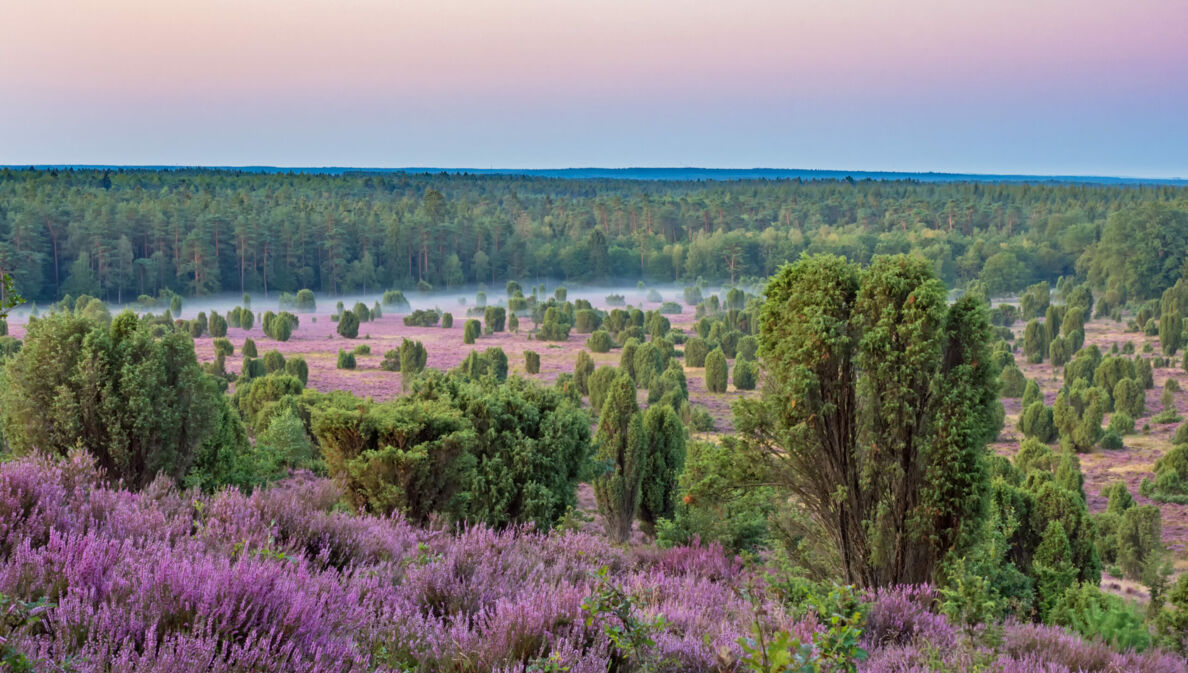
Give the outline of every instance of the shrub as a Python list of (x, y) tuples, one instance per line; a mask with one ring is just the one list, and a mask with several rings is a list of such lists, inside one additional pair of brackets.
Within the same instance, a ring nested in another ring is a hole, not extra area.
[(257, 357), (258, 353), (256, 345), (251, 338), (245, 338), (241, 351), (244, 356), (249, 357)]
[(216, 356), (229, 356), (234, 354), (234, 348), (229, 339), (225, 338), (216, 338), (213, 342), (214, 351)]
[(1128, 508), (1123, 512), (1117, 533), (1118, 545), (1118, 562), (1126, 578), (1134, 580), (1144, 579), (1152, 560), (1158, 559), (1163, 552), (1161, 518), (1161, 513), (1157, 505), (1144, 505)]
[(564, 315), (557, 307), (550, 307), (545, 311), (543, 320), (537, 333), (536, 338), (541, 340), (552, 341), (567, 341), (571, 327), (569, 322), (564, 319)]
[(653, 342), (645, 342), (637, 346), (633, 355), (632, 371), (636, 384), (642, 388), (650, 388), (654, 379), (662, 372), (665, 366), (662, 353)]
[(681, 305), (675, 302), (665, 302), (657, 309), (659, 313), (666, 315), (678, 315), (683, 312)]
[(442, 315), (436, 310), (419, 309), (403, 317), (402, 321), (405, 326), (432, 327), (437, 325)]
[(1111, 415), (1108, 427), (1108, 430), (1113, 432), (1119, 436), (1123, 436), (1133, 433), (1135, 428), (1135, 423), (1134, 418), (1124, 411), (1116, 411)]
[(308, 365), (304, 358), (297, 356), (292, 356), (285, 360), (284, 370), (287, 374), (296, 378), (300, 381), (303, 386), (307, 385), (309, 373)]
[(353, 353), (341, 349), (338, 351), (337, 362), (337, 369), (341, 369), (354, 370), (356, 367), (356, 359)]
[(264, 364), (266, 375), (283, 370), (285, 366), (285, 358), (278, 350), (272, 349), (265, 353), (262, 359)]
[(370, 345), (366, 344), (359, 344), (352, 349), (352, 353), (355, 355), (370, 355), (371, 351)]
[(402, 339), (400, 350), (401, 383), (404, 390), (409, 391), (413, 377), (425, 370), (427, 362), (427, 351), (421, 342), (407, 339)]
[(1024, 333), (1024, 353), (1028, 362), (1034, 364), (1042, 362), (1048, 349), (1048, 345), (1043, 325), (1034, 319), (1027, 323)]
[(351, 339), (357, 338), (359, 327), (359, 321), (357, 316), (352, 312), (343, 312), (339, 318), (336, 329), (337, 333), (344, 338)]
[(1000, 392), (1003, 397), (1010, 398), (1018, 398), (1022, 396), (1026, 387), (1027, 379), (1019, 368), (1012, 365), (1003, 369), (1000, 375)]
[(474, 344), (477, 338), (480, 336), (482, 328), (481, 323), (476, 319), (468, 319), (464, 326), (464, 344)]
[(727, 374), (727, 360), (725, 355), (721, 349), (715, 349), (706, 356), (705, 363), (705, 384), (708, 391), (712, 393), (722, 393), (726, 392), (728, 379)]
[(624, 295), (618, 294), (612, 294), (605, 297), (605, 301), (608, 306), (622, 306), (626, 305), (626, 300)]
[(530, 374), (538, 374), (540, 370), (540, 356), (537, 352), (528, 350), (529, 351), (524, 351), (526, 372)]
[(686, 456), (685, 429), (675, 411), (669, 406), (659, 405), (650, 407), (644, 412), (642, 421), (644, 438), (643, 465), (638, 512), (638, 517), (645, 534), (654, 536), (656, 522), (664, 518), (671, 518), (674, 513), (679, 476), (683, 470)]
[(384, 292), (382, 299), (383, 306), (393, 308), (397, 310), (406, 309), (410, 308), (410, 304), (401, 290), (389, 290)]
[(694, 337), (687, 341), (684, 348), (684, 356), (686, 366), (693, 367), (701, 367), (705, 366), (705, 360), (710, 351), (709, 345), (702, 337)]
[(758, 367), (756, 363), (752, 361), (740, 359), (736, 359), (734, 364), (733, 381), (735, 388), (739, 390), (755, 390), (758, 374)]
[(185, 475), (201, 445), (218, 430), (222, 393), (214, 381), (199, 367), (190, 336), (174, 330), (156, 337), (148, 324), (126, 310), (108, 324), (79, 315), (55, 313), (29, 323), (22, 347), (6, 363), (0, 394), (0, 421), (5, 442), (17, 456), (37, 451), (62, 458), (81, 445), (94, 455), (113, 479), (121, 479), (134, 488), (144, 487), (161, 472), (177, 480)]
[(452, 328), (454, 318), (453, 317), (452, 313), (446, 312), (441, 315), (441, 327), (447, 329)]
[(1145, 392), (1135, 379), (1126, 378), (1118, 381), (1113, 390), (1115, 412), (1121, 412), (1133, 419), (1145, 415)]
[(595, 364), (587, 352), (583, 350), (578, 352), (573, 375), (576, 387), (580, 395), (584, 395), (588, 394), (588, 377), (595, 371)]
[(748, 335), (743, 337), (738, 340), (736, 357), (744, 360), (755, 361), (758, 347), (758, 341), (756, 337)]
[(592, 333), (586, 341), (585, 345), (591, 352), (600, 353), (607, 353), (613, 348), (614, 343), (609, 333), (604, 330), (600, 329)]
[(694, 306), (702, 302), (703, 298), (700, 288), (696, 286), (688, 286), (684, 289), (683, 296), (684, 302), (689, 305)]
[(370, 322), (372, 317), (370, 310), (363, 302), (357, 302), (354, 306), (352, 310), (360, 323)]
[(691, 412), (690, 424), (695, 431), (702, 432), (712, 432), (715, 428), (714, 420), (711, 414), (703, 407), (694, 407)]
[(1025, 437), (1037, 439), (1042, 442), (1047, 443), (1057, 439), (1057, 430), (1054, 423), (1052, 409), (1048, 407), (1041, 401), (1036, 401), (1026, 407), (1020, 417), (1018, 428), (1023, 433)]
[(1110, 428), (1102, 434), (1099, 444), (1103, 450), (1119, 450), (1124, 448), (1124, 442), (1120, 434), (1112, 428)]
[(226, 337), (228, 326), (227, 320), (221, 316), (216, 312), (212, 311), (209, 318), (208, 327), (211, 337), (220, 338)]
[(520, 321), (518, 315), (515, 313), (511, 313), (508, 315), (507, 326), (508, 331), (518, 334)]
[(316, 311), (316, 301), (314, 293), (308, 289), (301, 289), (296, 294), (294, 305), (294, 309), (299, 312), (306, 313), (311, 313)]
[(385, 352), (384, 358), (381, 362), (381, 369), (385, 371), (396, 372), (400, 372), (400, 351), (398, 347), (397, 349), (391, 349)]
[(485, 308), (483, 321), (486, 327), (493, 332), (501, 332), (505, 330), (506, 314), (506, 310), (501, 307), (490, 307)]
[(590, 333), (597, 329), (601, 324), (601, 318), (597, 312), (591, 309), (581, 309), (575, 313), (574, 329), (579, 333)]

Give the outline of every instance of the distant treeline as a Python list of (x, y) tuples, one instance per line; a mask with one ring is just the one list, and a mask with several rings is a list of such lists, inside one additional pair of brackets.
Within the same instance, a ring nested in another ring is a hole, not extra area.
[(992, 295), (1018, 291), (1035, 282), (1074, 275), (1111, 296), (1111, 303), (1152, 298), (1181, 278), (1188, 244), (1188, 187), (892, 181), (814, 180), (711, 182), (596, 179), (574, 180), (512, 175), (405, 174), (401, 173), (290, 174), (221, 170), (4, 170), (0, 170), (0, 274), (12, 274), (17, 291), (28, 299), (44, 301), (81, 293), (122, 302), (170, 291), (189, 296), (227, 292), (280, 293), (306, 288), (328, 294), (453, 287), (476, 282), (500, 288), (506, 279), (556, 278), (589, 283), (733, 281), (765, 277), (803, 252), (839, 254), (864, 264), (875, 254), (917, 252), (932, 261), (941, 280), (956, 288), (980, 279)]

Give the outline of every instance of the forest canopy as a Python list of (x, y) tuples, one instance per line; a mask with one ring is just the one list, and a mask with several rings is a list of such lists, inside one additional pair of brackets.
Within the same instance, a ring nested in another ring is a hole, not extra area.
[(567, 180), (509, 175), (378, 174), (266, 174), (219, 170), (4, 170), (0, 172), (0, 275), (11, 274), (16, 292), (35, 302), (85, 294), (120, 303), (174, 292), (188, 297), (225, 292), (295, 293), (302, 289), (334, 294), (484, 283), (495, 289), (508, 279), (548, 278), (590, 283), (728, 281), (766, 277), (804, 252), (836, 254), (866, 265), (874, 255), (916, 252), (930, 260), (939, 279), (953, 288), (981, 280), (991, 295), (1020, 291), (1034, 283), (1074, 275), (1089, 279), (1111, 304), (1153, 298), (1183, 276), (1183, 250), (1188, 242), (1188, 189), (1170, 186), (1118, 187), (1053, 183), (1007, 184), (831, 180), (684, 181)]

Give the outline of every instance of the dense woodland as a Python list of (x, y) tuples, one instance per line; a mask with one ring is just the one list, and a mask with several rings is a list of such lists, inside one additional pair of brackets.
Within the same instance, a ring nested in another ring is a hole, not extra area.
[[(270, 175), (215, 172), (10, 172), (0, 180), (8, 265), (16, 293), (45, 302), (15, 338), (0, 331), (0, 670), (111, 671), (720, 671), (744, 673), (937, 671), (1186, 673), (1188, 578), (1163, 540), (1163, 505), (1188, 503), (1188, 429), (1177, 405), (1188, 325), (1188, 192), (1171, 188), (840, 182), (682, 183), (544, 180), (510, 176)], [(1081, 458), (1163, 435), (1169, 445), (1135, 490), (1121, 479), (1090, 495)], [(366, 357), (400, 394), (387, 401), (310, 385), (311, 367), (351, 371)], [(103, 300), (243, 290), (243, 307), (175, 320), (182, 299), (113, 313)], [(650, 311), (613, 294), (599, 305), (533, 284), (544, 277), (620, 285), (642, 281)], [(459, 314), (411, 310), (401, 289), (464, 285), (487, 284)], [(691, 393), (695, 378), (707, 397), (731, 396), (733, 431), (721, 433)], [(388, 311), (400, 314), (400, 347), (373, 355), (371, 327)], [(384, 299), (313, 315), (316, 303), (364, 288)], [(456, 355), (450, 367), (427, 367), (429, 333)], [(250, 297), (289, 292), (280, 313), (251, 311)], [(577, 354), (555, 378), (539, 377), (542, 355)], [(647, 285), (686, 281), (681, 307)], [(1140, 601), (1102, 585), (1107, 575), (1143, 589)], [(529, 344), (521, 366), (492, 342)], [(1131, 342), (1089, 342), (1104, 323)], [(1161, 378), (1160, 413), (1146, 400)], [(1009, 423), (1022, 437), (1002, 447)], [(215, 355), (199, 361), (198, 339)], [(580, 510), (583, 485), (593, 506)]]
[(120, 303), (169, 290), (188, 297), (223, 292), (269, 294), (308, 288), (329, 295), (385, 289), (444, 288), (479, 282), (498, 288), (506, 280), (555, 279), (593, 283), (724, 281), (764, 278), (803, 252), (837, 254), (865, 264), (875, 255), (915, 251), (932, 261), (941, 280), (953, 288), (983, 278), (992, 296), (1017, 291), (1035, 282), (1077, 274), (1120, 300), (1152, 298), (1179, 278), (1188, 236), (1188, 187), (850, 181), (661, 182), (622, 180), (572, 180), (493, 175), (484, 176), (347, 173), (342, 175), (243, 173), (205, 170), (49, 171), (4, 169), (0, 174), (0, 272), (12, 275), (18, 292), (35, 302), (85, 294)]

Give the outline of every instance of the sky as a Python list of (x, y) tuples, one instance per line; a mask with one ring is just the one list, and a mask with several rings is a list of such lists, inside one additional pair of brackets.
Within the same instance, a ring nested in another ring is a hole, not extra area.
[(415, 166), (528, 168), (657, 166), (758, 167), (1160, 177), (1188, 177), (1188, 0), (153, 0), (0, 0), (0, 164), (59, 163), (140, 165)]

